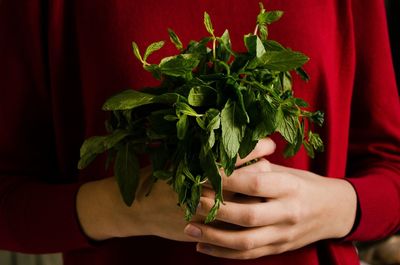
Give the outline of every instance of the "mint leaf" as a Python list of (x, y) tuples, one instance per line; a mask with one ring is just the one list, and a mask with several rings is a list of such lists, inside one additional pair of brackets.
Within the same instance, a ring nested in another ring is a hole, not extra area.
[(159, 66), (158, 66), (162, 74), (169, 76), (180, 77), (187, 79), (191, 79), (192, 77), (192, 70), (198, 65), (199, 61), (196, 57), (190, 54), (183, 54), (181, 55), (173, 56), (165, 58), (160, 62)]
[(148, 56), (149, 56), (156, 51), (160, 49), (164, 46), (165, 42), (163, 41), (158, 41), (160, 42), (155, 42), (149, 45), (146, 50), (143, 58), (144, 61), (147, 61)]
[(295, 69), (297, 74), (305, 81), (306, 81), (306, 82), (310, 80), (310, 78), (303, 68), (300, 67)]
[[(240, 158), (243, 158), (247, 156), (255, 147), (258, 142), (258, 137), (257, 140), (253, 140), (253, 138), (254, 132), (248, 127), (247, 127), (242, 141), (240, 145), (239, 151), (238, 151)], [(264, 135), (264, 137), (266, 136), (268, 135)]]
[(124, 201), (126, 205), (131, 206), (135, 198), (136, 191), (139, 183), (139, 163), (135, 154), (132, 143), (127, 143), (118, 151), (116, 157), (114, 167), (114, 171), (121, 194)]
[(235, 157), (240, 147), (240, 143), (243, 137), (243, 126), (239, 122), (237, 115), (237, 107), (235, 102), (229, 99), (225, 105), (221, 113), (222, 142), (225, 150), (229, 158)]
[(248, 51), (252, 56), (256, 56), (258, 58), (263, 56), (266, 52), (266, 51), (263, 44), (261, 40), (258, 36), (249, 34), (247, 35), (245, 35), (244, 40), (245, 45)]
[(188, 103), (192, 106), (198, 107), (208, 105), (213, 102), (213, 95), (215, 98), (215, 93), (212, 88), (211, 88), (207, 86), (203, 86), (199, 85), (201, 86), (194, 86), (190, 91), (188, 97)]
[(215, 203), (212, 209), (209, 213), (207, 217), (205, 223), (210, 222), (214, 220), (216, 216), (216, 213), (219, 207), (221, 202), (223, 202), (222, 185), (222, 179), (219, 173), (219, 171), (215, 161), (216, 161), (215, 157), (213, 152), (207, 152), (206, 149), (202, 148), (199, 158), (200, 158), (200, 165), (203, 170), (205, 175), (211, 184), (211, 185), (216, 193), (215, 196)]
[(290, 116), (286, 116), (283, 111), (282, 108), (278, 108), (278, 110), (275, 117), (276, 119), (276, 129), (285, 139), (287, 141), (292, 144), (294, 144), (296, 140), (297, 133), (298, 121), (296, 117)]
[(132, 42), (132, 46), (133, 52), (137, 59), (139, 59), (143, 64), (144, 62), (144, 61), (141, 56), (139, 49), (139, 48), (136, 42)]
[(179, 38), (176, 34), (172, 29), (168, 29), (169, 36), (171, 41), (175, 46), (178, 50), (183, 50), (183, 46), (182, 43)]
[(235, 168), (235, 166), (237, 155), (236, 155), (233, 157), (232, 158), (228, 156), (228, 155), (226, 152), (222, 142), (220, 142), (220, 149), (219, 147), (220, 155), (220, 162), (223, 168), (226, 175), (229, 176), (231, 175)]
[(209, 15), (207, 12), (204, 12), (204, 24), (208, 33), (213, 36), (214, 36), (214, 31), (210, 16)]
[(95, 136), (88, 139), (84, 141), (80, 150), (80, 159), (78, 163), (78, 169), (83, 169), (95, 159), (97, 155), (102, 153), (112, 148), (129, 135), (129, 131), (117, 129), (112, 134), (105, 136)]
[(310, 116), (311, 121), (315, 123), (319, 126), (321, 127), (323, 125), (324, 119), (324, 113), (320, 112), (322, 111), (317, 111), (313, 113), (312, 112), (311, 118)]
[(177, 123), (176, 124), (177, 132), (177, 136), (179, 140), (183, 140), (185, 138), (186, 134), (187, 131), (189, 126), (189, 122), (187, 116), (187, 115), (183, 114), (185, 115), (181, 115)]
[(176, 105), (176, 110), (177, 114), (181, 113), (190, 116), (192, 116), (197, 117), (202, 115), (198, 114), (197, 113), (197, 112), (187, 104), (183, 102), (177, 102)]
[(275, 11), (270, 11), (265, 13), (261, 15), (260, 20), (263, 22), (261, 23), (272, 24), (274, 22), (278, 21), (282, 16), (284, 12), (282, 11), (277, 10)]
[(227, 61), (228, 61), (230, 57), (229, 55), (237, 56), (236, 55), (236, 54), (232, 49), (231, 45), (231, 41), (230, 37), (229, 32), (228, 30), (225, 30), (223, 34), (220, 38), (217, 38), (217, 39), (223, 47), (228, 53), (226, 57), (224, 58), (226, 62)]
[(257, 62), (257, 67), (261, 66), (271, 70), (280, 71), (288, 71), (293, 70), (300, 67), (306, 63), (310, 59), (303, 54), (299, 52), (295, 52), (287, 50), (283, 50), (281, 51), (268, 51), (263, 55), (259, 58), (256, 59), (258, 63)]
[(89, 165), (97, 156), (97, 155), (102, 153), (105, 151), (105, 147), (104, 143), (106, 136), (94, 136), (90, 138), (86, 140), (85, 140), (80, 150), (80, 159), (78, 163), (78, 169), (83, 169)]
[(318, 151), (322, 152), (324, 150), (324, 146), (322, 141), (319, 135), (319, 134), (309, 131), (308, 137), (308, 141), (313, 148)]
[(221, 118), (219, 110), (211, 108), (205, 113), (206, 121), (206, 127), (208, 131), (210, 131), (215, 130), (220, 128)]
[(148, 94), (144, 93), (129, 89), (115, 95), (107, 100), (104, 104), (102, 108), (107, 111), (114, 110), (126, 110), (135, 108), (144, 105), (153, 103), (155, 96), (150, 94)]

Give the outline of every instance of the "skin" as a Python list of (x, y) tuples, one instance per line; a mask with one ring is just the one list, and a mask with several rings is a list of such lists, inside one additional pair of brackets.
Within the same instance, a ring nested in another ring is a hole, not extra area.
[[(83, 184), (77, 195), (77, 212), (83, 231), (93, 240), (102, 240), (114, 237), (121, 237), (145, 235), (155, 235), (173, 240), (198, 242), (197, 251), (214, 256), (235, 259), (251, 259), (267, 255), (277, 254), (296, 249), (323, 239), (345, 237), (351, 230), (355, 221), (357, 202), (356, 193), (351, 184), (343, 179), (326, 178), (311, 172), (275, 165), (262, 158), (274, 152), (275, 144), (271, 139), (267, 138), (262, 140), (248, 157), (237, 161), (238, 166), (259, 157), (258, 162), (238, 169), (228, 178), (222, 172), (225, 202), (217, 213), (217, 221), (205, 226), (203, 221), (213, 204), (213, 191), (204, 187), (196, 217), (189, 223), (185, 222), (183, 210), (177, 206), (177, 196), (168, 185), (160, 181), (154, 185), (150, 196), (146, 197), (140, 194), (131, 207), (127, 207), (121, 199), (115, 179), (111, 178)], [(141, 173), (144, 180), (150, 173), (150, 169), (144, 169)]]

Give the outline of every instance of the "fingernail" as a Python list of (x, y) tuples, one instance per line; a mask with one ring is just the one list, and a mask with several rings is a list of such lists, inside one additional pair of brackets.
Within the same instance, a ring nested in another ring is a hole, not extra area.
[(210, 254), (212, 251), (212, 247), (210, 245), (199, 243), (198, 245), (197, 243), (196, 250), (199, 252), (206, 254)]
[(189, 224), (185, 227), (184, 232), (184, 233), (192, 237), (199, 238), (200, 238), (202, 234), (201, 230), (197, 227), (191, 224)]

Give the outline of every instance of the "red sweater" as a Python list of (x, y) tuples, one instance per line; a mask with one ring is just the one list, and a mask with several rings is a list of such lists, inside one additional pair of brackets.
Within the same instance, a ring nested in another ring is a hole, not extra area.
[[(271, 37), (292, 48), (304, 52), (312, 59), (305, 67), (312, 79), (307, 83), (294, 79), (295, 94), (306, 99), (315, 108), (326, 112), (326, 122), (320, 132), (326, 144), (326, 151), (313, 160), (308, 158), (303, 149), (292, 159), (282, 159), (282, 143), (278, 141), (278, 151), (269, 159), (276, 163), (309, 170), (328, 177), (347, 178), (354, 186), (358, 195), (359, 217), (352, 233), (343, 240), (325, 240), (288, 253), (247, 261), (223, 260), (196, 253), (193, 243), (180, 243), (154, 237), (141, 237), (110, 240), (92, 244), (80, 230), (75, 208), (75, 197), (81, 182), (110, 176), (104, 170), (103, 161), (98, 161), (81, 173), (76, 168), (81, 142), (87, 137), (103, 133), (105, 116), (100, 107), (107, 97), (127, 87), (137, 88), (154, 84), (149, 74), (144, 72), (131, 51), (131, 40), (137, 41), (142, 49), (151, 42), (168, 38), (166, 28), (172, 27), (184, 42), (202, 37), (206, 34), (202, 24), (203, 11), (208, 10), (219, 35), (229, 27), (235, 49), (243, 49), (242, 35), (253, 31), (258, 8), (258, 0), (183, 1), (83, 0), (22, 1), (2, 0), (0, 5), (0, 249), (34, 253), (64, 251), (65, 264), (263, 264), (302, 264), (306, 265), (329, 264), (354, 265), (359, 263), (351, 240), (368, 240), (382, 238), (399, 229), (400, 219), (400, 106), (393, 74), (385, 22), (383, 1), (341, 0), (268, 1), (267, 8), (285, 10), (284, 18), (270, 27)], [(175, 52), (170, 45), (152, 57), (156, 62), (160, 57)]]

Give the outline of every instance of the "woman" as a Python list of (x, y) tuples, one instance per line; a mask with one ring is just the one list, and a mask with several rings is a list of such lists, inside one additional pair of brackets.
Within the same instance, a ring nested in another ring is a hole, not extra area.
[[(270, 28), (270, 37), (312, 58), (305, 68), (312, 80), (306, 83), (294, 79), (295, 95), (307, 100), (312, 107), (325, 112), (326, 122), (321, 131), (326, 151), (311, 161), (303, 150), (292, 159), (282, 159), (283, 142), (276, 136), (261, 141), (254, 152), (240, 164), (251, 158), (265, 158), (250, 166), (243, 167), (224, 182), (224, 190), (247, 195), (239, 200), (236, 196), (228, 196), (217, 217), (222, 225), (208, 226), (199, 222), (185, 223), (175, 195), (165, 183), (157, 183), (149, 197), (138, 199), (130, 209), (122, 203), (115, 181), (103, 167), (103, 161), (98, 161), (81, 173), (76, 170), (79, 148), (84, 138), (103, 133), (104, 114), (99, 110), (106, 98), (126, 87), (138, 88), (155, 84), (130, 53), (130, 42), (135, 39), (141, 48), (154, 41), (168, 38), (166, 28), (173, 27), (184, 43), (205, 36), (202, 24), (203, 11), (209, 11), (218, 34), (229, 28), (234, 48), (243, 50), (242, 35), (253, 30), (258, 9), (258, 1), (106, 1), (30, 1), (25, 3), (3, 0), (0, 4), (0, 41), (2, 94), (0, 108), (1, 132), (0, 171), (0, 248), (29, 253), (63, 252), (65, 264), (292, 264), (359, 264), (352, 240), (369, 240), (382, 238), (396, 231), (400, 224), (400, 107), (390, 57), (383, 3), (376, 1), (274, 1), (265, 6), (270, 10), (277, 9), (285, 11), (284, 17)], [(205, 191), (196, 217), (200, 220), (210, 207), (212, 194)], [(172, 44), (151, 58), (155, 61), (173, 52)]]

